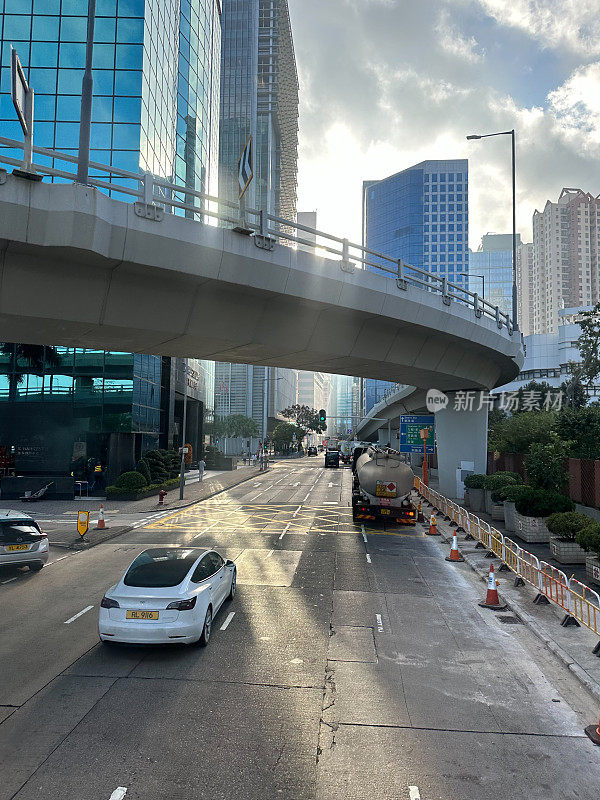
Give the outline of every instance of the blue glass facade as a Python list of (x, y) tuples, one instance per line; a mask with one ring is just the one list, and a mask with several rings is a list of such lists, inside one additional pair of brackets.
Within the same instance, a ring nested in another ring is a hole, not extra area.
[[(512, 261), (513, 257), (512, 250), (484, 251), (471, 252), (469, 258), (469, 291), (478, 293), (481, 297), (483, 290), (483, 282), (485, 282), (485, 299), (493, 305), (497, 305), (502, 313), (512, 315), (512, 298), (513, 280)], [(484, 281), (479, 277), (483, 275)]]
[(426, 161), (380, 181), (365, 181), (363, 188), (363, 240), (365, 245), (394, 259), (402, 259), (407, 263), (439, 275), (444, 275), (453, 282), (466, 287), (468, 279), (460, 274), (468, 270), (468, 161), (462, 160)]
[(364, 379), (363, 384), (363, 403), (364, 413), (368, 414), (374, 406), (382, 400), (388, 391), (397, 386), (397, 384), (387, 381), (371, 379)]
[[(218, 194), (218, 158), (221, 25), (221, 0), (97, 0), (93, 63), (94, 85), (90, 160), (132, 171), (148, 171), (196, 190)], [(19, 140), (23, 137), (10, 97), (10, 45), (16, 49), (35, 94), (34, 144), (77, 155), (82, 80), (86, 54), (87, 0), (0, 0), (0, 134)], [(161, 411), (161, 387), (169, 375), (162, 375), (162, 358), (155, 356), (92, 351), (97, 362), (90, 374), (96, 406), (102, 410), (100, 427), (88, 428), (104, 435), (108, 410), (117, 401), (122, 432), (143, 433), (144, 446), (157, 446), (160, 430), (174, 430), (173, 402)], [(75, 351), (75, 366), (60, 379), (55, 375), (25, 373), (11, 392), (0, 374), (0, 398), (19, 405), (24, 390), (27, 402), (53, 403), (58, 389), (63, 402), (77, 408), (77, 380), (73, 376), (80, 359)], [(113, 383), (105, 367), (127, 360), (126, 389)], [(208, 385), (203, 400), (212, 404), (214, 364), (199, 363), (197, 371)], [(138, 182), (112, 177), (107, 173), (91, 170), (89, 175), (109, 180), (116, 186), (138, 187)], [(119, 199), (132, 201), (132, 197), (115, 189), (110, 193)], [(49, 158), (36, 154), (37, 163), (49, 164)], [(68, 353), (61, 355), (61, 364), (70, 358)], [(63, 161), (53, 166), (68, 170)], [(121, 410), (128, 403), (127, 415)]]

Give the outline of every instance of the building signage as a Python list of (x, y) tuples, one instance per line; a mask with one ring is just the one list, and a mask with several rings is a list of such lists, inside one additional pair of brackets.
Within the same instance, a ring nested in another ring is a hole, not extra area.
[(400, 418), (400, 441), (399, 448), (400, 452), (411, 453), (423, 453), (423, 443), (424, 439), (422, 433), (425, 430), (429, 432), (426, 441), (426, 452), (431, 455), (435, 453), (435, 424), (433, 415), (402, 415)]
[(238, 162), (239, 198), (241, 200), (253, 178), (253, 144), (252, 137), (250, 135)]
[(13, 103), (23, 131), (24, 135), (27, 136), (29, 132), (27, 123), (26, 106), (26, 102), (27, 95), (30, 91), (16, 50), (11, 47), (11, 94)]

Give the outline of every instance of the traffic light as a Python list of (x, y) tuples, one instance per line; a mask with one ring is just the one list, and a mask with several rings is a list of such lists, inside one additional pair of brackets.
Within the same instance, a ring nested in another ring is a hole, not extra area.
[(319, 422), (323, 424), (327, 423), (326, 422), (326, 411), (322, 408), (319, 412)]

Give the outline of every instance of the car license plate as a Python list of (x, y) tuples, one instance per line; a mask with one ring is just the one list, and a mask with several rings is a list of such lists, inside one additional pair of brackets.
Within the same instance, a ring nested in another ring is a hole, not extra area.
[(126, 615), (126, 619), (137, 620), (158, 620), (159, 616), (159, 611), (127, 610)]
[(390, 509), (381, 509), (381, 514), (384, 515), (390, 515)]
[(7, 545), (6, 550), (10, 552), (17, 551), (22, 551), (30, 549), (28, 544), (19, 544), (17, 545)]

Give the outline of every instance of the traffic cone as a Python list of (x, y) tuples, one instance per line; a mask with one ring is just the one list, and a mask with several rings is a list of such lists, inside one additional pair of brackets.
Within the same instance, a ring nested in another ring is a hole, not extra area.
[(452, 544), (450, 554), (445, 560), (451, 562), (464, 562), (465, 560), (460, 553), (458, 549), (458, 540), (456, 530), (453, 535)]
[(430, 521), (429, 528), (426, 535), (437, 536), (441, 535), (437, 529), (437, 525), (435, 517), (433, 512), (430, 517)]
[(600, 721), (597, 726), (591, 725), (585, 728), (585, 733), (591, 740), (596, 745), (600, 746)]
[(96, 528), (97, 530), (101, 530), (106, 528), (106, 526), (104, 516), (103, 506), (101, 503), (99, 514), (98, 522)]
[(420, 499), (419, 502), (417, 509), (417, 522), (421, 523), (425, 523), (425, 518), (423, 514), (422, 506), (422, 502)]
[(488, 582), (487, 593), (485, 601), (480, 602), (478, 606), (495, 610), (503, 610), (507, 608), (507, 604), (500, 601), (497, 589), (497, 583), (495, 578), (494, 567), (491, 563), (488, 578)]

